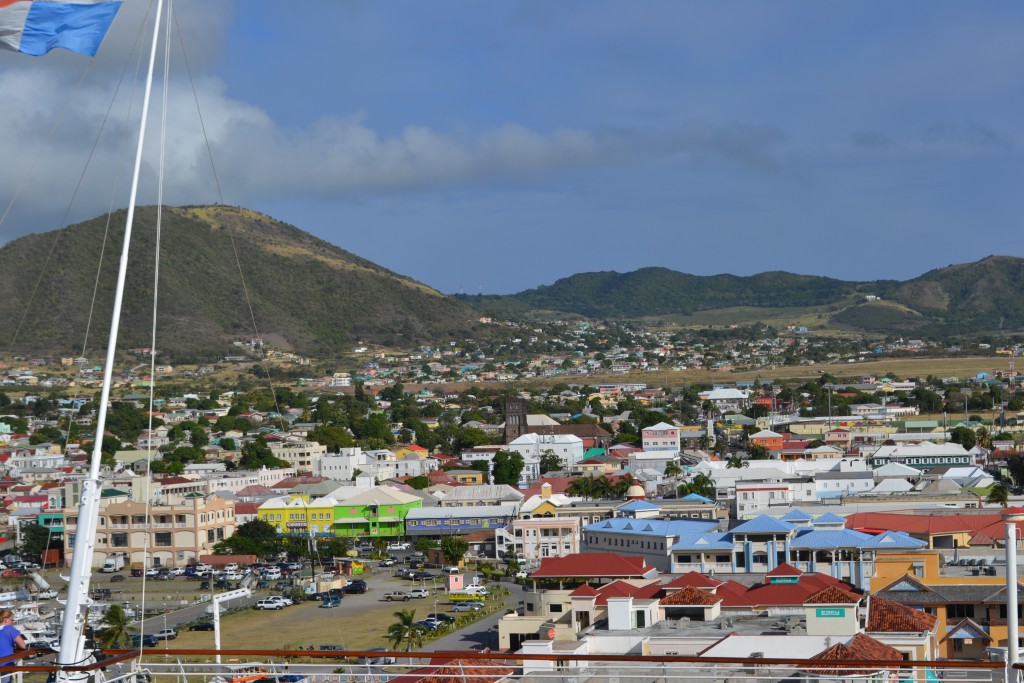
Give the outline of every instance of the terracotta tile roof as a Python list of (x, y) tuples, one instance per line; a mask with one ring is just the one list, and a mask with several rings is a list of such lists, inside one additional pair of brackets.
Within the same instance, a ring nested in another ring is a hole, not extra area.
[[(864, 634), (859, 633), (846, 644), (839, 643), (812, 657), (811, 660), (837, 663), (837, 662), (865, 660), (887, 662), (902, 662), (902, 656), (899, 651)], [(852, 675), (862, 675), (874, 673), (879, 669), (854, 669), (842, 667), (806, 666), (802, 670), (815, 673), (819, 676), (840, 677)]]
[(433, 663), (429, 666), (420, 668), (392, 680), (395, 683), (495, 683), (516, 673), (517, 667), (509, 666), (506, 662), (486, 659), (452, 659), (439, 664)]
[(711, 606), (723, 601), (722, 597), (712, 595), (707, 592), (691, 586), (687, 586), (680, 590), (671, 593), (667, 595), (660, 600), (661, 605)]
[(860, 601), (860, 597), (844, 590), (836, 586), (829, 586), (817, 592), (805, 599), (804, 604), (855, 604)]
[(938, 617), (911, 607), (875, 596), (868, 596), (868, 617), (866, 631), (870, 632), (883, 633), (911, 632), (918, 633), (933, 630)]

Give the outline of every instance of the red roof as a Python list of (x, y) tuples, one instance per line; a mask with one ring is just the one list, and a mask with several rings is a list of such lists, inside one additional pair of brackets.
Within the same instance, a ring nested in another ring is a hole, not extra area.
[(713, 595), (707, 592), (691, 586), (687, 586), (681, 590), (672, 593), (664, 597), (660, 601), (660, 605), (695, 606), (711, 606), (723, 601), (723, 597)]
[(236, 502), (234, 507), (235, 515), (254, 515), (258, 514), (258, 509), (261, 503), (251, 502)]
[(907, 632), (916, 633), (932, 631), (937, 621), (937, 617), (914, 608), (875, 596), (871, 596), (868, 601), (868, 615), (866, 631), (880, 633), (892, 633)]
[(860, 600), (860, 596), (848, 592), (836, 586), (830, 586), (816, 592), (805, 600), (804, 604), (857, 604)]
[(788, 563), (781, 563), (774, 569), (769, 572), (767, 572), (765, 576), (769, 577), (778, 576), (800, 576), (805, 572)]
[[(988, 535), (992, 536), (988, 529), (994, 526), (999, 526), (1005, 529), (1005, 523), (1000, 512), (989, 513), (940, 515), (907, 513), (864, 512), (851, 514), (846, 519), (846, 527), (854, 530), (871, 529), (885, 529), (920, 535), (948, 534), (980, 531), (984, 530)], [(999, 532), (994, 537), (1001, 537), (1006, 534)]]
[(540, 495), (542, 492), (542, 486), (545, 482), (551, 485), (551, 493), (564, 493), (570, 484), (575, 481), (578, 477), (542, 477), (536, 484), (527, 489), (520, 490), (524, 495), (524, 500), (529, 498), (534, 495)]
[(808, 598), (826, 588), (834, 586), (854, 597), (856, 591), (851, 585), (823, 574), (815, 573), (803, 573), (797, 583), (777, 584), (757, 584), (749, 587), (731, 580), (726, 582), (717, 588), (716, 594), (724, 598), (723, 606), (796, 606), (805, 604)]
[(663, 584), (663, 588), (683, 588), (688, 586), (696, 588), (717, 588), (724, 583), (697, 571), (692, 571), (678, 577), (667, 583)]
[(542, 558), (540, 568), (531, 574), (531, 578), (642, 578), (657, 572), (657, 568), (647, 564), (643, 558), (623, 556), (612, 553), (587, 553), (583, 554), (572, 554), (567, 556)]

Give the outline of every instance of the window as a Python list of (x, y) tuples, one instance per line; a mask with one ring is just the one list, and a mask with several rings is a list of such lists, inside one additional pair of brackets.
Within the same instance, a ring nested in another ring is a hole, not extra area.
[(172, 534), (169, 532), (158, 532), (154, 534), (154, 545), (160, 547), (168, 547), (172, 545), (172, 539), (171, 541)]
[(114, 547), (128, 547), (128, 533), (112, 533), (110, 536), (111, 546)]
[(558, 603), (550, 603), (549, 606), (549, 612), (554, 613), (559, 613), (563, 612), (563, 605)]
[(975, 615), (974, 605), (952, 604), (947, 606), (947, 619), (952, 618), (959, 618), (957, 619), (969, 618), (973, 619)]
[[(999, 618), (1005, 620), (1007, 617), (1007, 608), (1006, 604), (999, 604)], [(1022, 611), (1021, 605), (1018, 605), (1017, 613), (1019, 619), (1024, 617), (1024, 611)]]

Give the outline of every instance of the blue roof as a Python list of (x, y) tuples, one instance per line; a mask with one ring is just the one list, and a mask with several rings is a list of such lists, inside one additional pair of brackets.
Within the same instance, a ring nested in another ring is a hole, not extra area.
[(708, 498), (695, 493), (689, 493), (680, 500), (700, 501), (701, 502), (711, 503), (715, 502)]
[(711, 532), (703, 534), (689, 534), (681, 535), (678, 542), (670, 547), (669, 550), (727, 550), (732, 551), (734, 548), (734, 543), (732, 539), (731, 534), (723, 532)]
[(813, 524), (817, 525), (821, 524), (825, 525), (832, 524), (840, 524), (845, 525), (846, 519), (833, 513), (827, 513), (814, 519)]
[(780, 518), (781, 520), (789, 522), (806, 521), (813, 520), (812, 516), (798, 509), (793, 509), (785, 515)]
[(733, 534), (756, 533), (787, 533), (793, 530), (795, 527), (787, 522), (765, 515), (761, 515), (740, 525), (731, 530)]
[(644, 500), (632, 500), (615, 508), (621, 511), (639, 511), (660, 510), (662, 507)]
[(707, 531), (718, 526), (718, 522), (679, 519), (678, 520), (640, 519), (628, 517), (619, 517), (593, 523), (584, 527), (584, 531), (648, 535), (663, 537), (696, 534)]
[(887, 531), (878, 535), (870, 536), (869, 540), (860, 547), (867, 548), (918, 548), (926, 546), (927, 542), (914, 538), (903, 532), (891, 531)]
[(867, 534), (847, 529), (807, 529), (791, 542), (791, 547), (795, 549), (805, 549), (822, 550), (842, 548), (861, 548), (873, 538)]

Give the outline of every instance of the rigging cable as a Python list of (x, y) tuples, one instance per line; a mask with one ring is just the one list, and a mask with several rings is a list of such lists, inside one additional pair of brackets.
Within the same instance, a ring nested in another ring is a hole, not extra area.
[[(53, 139), (73, 101), (76, 97), (83, 82), (95, 62), (94, 57), (83, 72), (65, 105), (51, 127), (46, 141), (33, 161), (16, 191), (0, 218), (1, 227), (9, 212), (20, 195), (45, 150)], [(73, 192), (65, 208), (61, 223), (61, 228), (66, 227), (71, 208), (80, 190), (86, 173), (91, 163), (122, 84), (130, 62), (126, 61), (115, 90)], [(17, 325), (8, 350), (9, 355), (13, 354), (13, 350), (42, 282), (57, 246), (63, 236), (63, 230), (57, 230), (43, 265)], [(144, 24), (140, 24), (139, 31), (136, 36), (136, 46), (141, 40)]]
[[(240, 259), (232, 228), (226, 224), (225, 231), (229, 240), (256, 340), (260, 341), (260, 350), (262, 363), (276, 411), (281, 416), (281, 411), (276, 392), (270, 372), (269, 363), (257, 322), (252, 301)], [(182, 32), (175, 17), (175, 26), (181, 48), (187, 75), (196, 105), (197, 113), (202, 131), (204, 143), (211, 166), (211, 170), (217, 189), (219, 205), (224, 205), (224, 197), (218, 174), (197, 91), (190, 66), (188, 60)]]
[[(146, 498), (144, 514), (148, 523), (150, 518), (153, 486), (153, 450), (152, 445), (154, 410), (154, 399), (156, 378), (155, 365), (157, 354), (157, 332), (162, 225), (163, 194), (165, 177), (164, 171), (166, 147), (169, 88), (170, 44), (171, 20), (173, 14), (173, 0), (167, 0), (167, 18), (165, 24), (162, 106), (160, 125), (159, 156), (157, 186), (156, 226), (154, 240), (154, 261), (153, 294), (148, 407), (147, 472), (149, 488)], [(141, 632), (145, 634), (146, 578), (144, 571), (143, 586), (140, 605), (142, 614)], [(147, 531), (145, 535), (143, 558), (149, 557), (150, 535)], [(142, 652), (140, 647), (138, 659), (141, 663)], [(172, 527), (172, 540), (174, 532)]]

